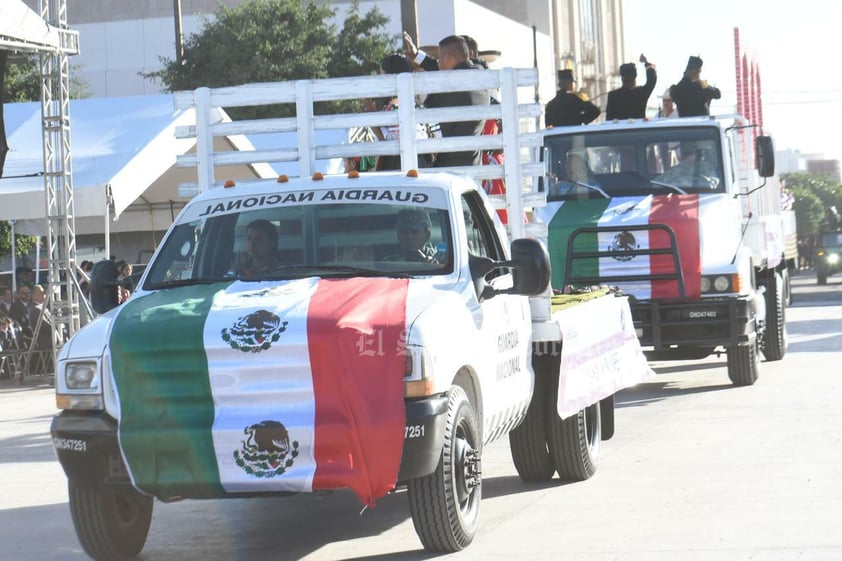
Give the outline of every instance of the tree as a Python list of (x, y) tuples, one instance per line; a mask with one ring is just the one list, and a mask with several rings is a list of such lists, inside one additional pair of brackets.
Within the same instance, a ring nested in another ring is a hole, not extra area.
[[(214, 20), (204, 19), (202, 31), (189, 35), (184, 44), (183, 63), (161, 56), (162, 69), (142, 74), (146, 78), (159, 80), (167, 91), (194, 89), (201, 86), (218, 87), (255, 82), (283, 81), (369, 74), (377, 70), (382, 57), (393, 49), (399, 40), (382, 30), (389, 20), (376, 6), (361, 16), (358, 0), (354, 0), (348, 10), (341, 30), (329, 22), (336, 14), (336, 9), (307, 0), (252, 0), (231, 8), (220, 5)], [(233, 119), (292, 115), (294, 107), (276, 107), (269, 109), (234, 108), (227, 110)], [(341, 107), (334, 106), (321, 109), (326, 112), (334, 112)]]
[(781, 178), (787, 188), (795, 198), (794, 206), (799, 237), (812, 236), (817, 234), (826, 209), (832, 205), (842, 209), (842, 184), (829, 176), (816, 176), (802, 172), (782, 174)]

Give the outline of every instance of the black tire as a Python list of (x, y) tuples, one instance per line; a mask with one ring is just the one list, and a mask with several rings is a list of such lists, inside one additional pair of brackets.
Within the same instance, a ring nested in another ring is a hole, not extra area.
[(767, 361), (777, 361), (782, 359), (786, 353), (787, 341), (787, 334), (785, 316), (785, 285), (779, 273), (773, 273), (769, 283), (766, 288), (766, 327), (764, 339), (763, 353)]
[(792, 276), (789, 268), (784, 268), (781, 273), (783, 281), (784, 291), (784, 305), (788, 307), (792, 305)]
[(415, 529), (425, 549), (432, 552), (454, 552), (462, 550), (470, 544), (477, 530), (482, 487), (480, 464), (480, 452), (481, 444), (474, 411), (464, 389), (454, 385), (450, 394), (443, 446), (438, 465), (434, 473), (408, 482), (409, 507)]
[[(598, 402), (565, 419), (560, 418), (555, 408), (548, 412), (549, 432), (549, 449), (560, 479), (564, 481), (583, 481), (591, 477), (595, 472), (598, 465), (601, 445), (601, 424), (600, 403)], [(552, 395), (556, 397), (558, 382), (556, 376)]]
[(608, 396), (600, 401), (601, 436), (603, 441), (611, 439), (614, 435), (615, 431), (615, 395)]
[(727, 348), (727, 363), (728, 375), (733, 384), (739, 386), (744, 386), (753, 385), (757, 380), (759, 376), (759, 355), (756, 343), (742, 346), (732, 346)]
[(68, 484), (70, 506), (73, 523), (80, 543), (87, 554), (97, 561), (119, 561), (134, 558), (139, 554), (145, 545), (151, 521), (153, 508), (153, 499), (130, 487), (117, 489), (97, 487), (81, 487), (74, 484), (72, 480)]
[(526, 417), (519, 426), (509, 433), (510, 448), (513, 462), (516, 470), (521, 479), (526, 482), (542, 482), (551, 480), (555, 473), (556, 469), (547, 444), (547, 411), (552, 411), (554, 403), (549, 403), (548, 376), (539, 373), (539, 368), (535, 367), (536, 375), (535, 386), (531, 402)]
[(827, 282), (827, 271), (820, 268), (818, 268), (817, 271), (817, 284), (820, 285), (825, 285)]

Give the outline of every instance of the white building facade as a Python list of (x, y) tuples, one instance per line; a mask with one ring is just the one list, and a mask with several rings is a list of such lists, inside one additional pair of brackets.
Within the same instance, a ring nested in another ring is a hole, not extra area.
[[(435, 45), (443, 37), (453, 34), (466, 34), (475, 37), (481, 50), (498, 50), (502, 54), (492, 67), (530, 67), (537, 64), (540, 76), (539, 100), (544, 104), (556, 94), (555, 72), (561, 68), (573, 68), (579, 78), (579, 86), (599, 105), (604, 105), (604, 93), (619, 85), (618, 66), (625, 61), (622, 8), (622, 0), (427, 0), (378, 0), (360, 2), (363, 14), (375, 5), (390, 19), (387, 32), (398, 36), (402, 30), (402, 12), (414, 3), (420, 45)], [(73, 3), (68, 8), (69, 24), (80, 33), (81, 53), (71, 59), (76, 75), (87, 83), (94, 98), (161, 93), (161, 85), (142, 77), (141, 73), (161, 69), (161, 58), (176, 59), (176, 9), (180, 8), (183, 37), (201, 30), (204, 18), (212, 18), (218, 5), (237, 6), (244, 0), (159, 0), (144, 2), (129, 0), (87, 0)], [(337, 8), (337, 18), (342, 18), (350, 3), (346, 1), (323, 2)], [(36, 11), (40, 0), (25, 0)]]

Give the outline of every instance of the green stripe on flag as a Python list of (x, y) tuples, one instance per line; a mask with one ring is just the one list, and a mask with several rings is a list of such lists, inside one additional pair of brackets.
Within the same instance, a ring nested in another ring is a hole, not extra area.
[[(551, 281), (553, 288), (562, 290), (564, 281), (568, 239), (575, 230), (581, 227), (595, 227), (611, 201), (606, 198), (566, 201), (556, 213), (549, 224), (548, 245), (551, 250), (550, 254), (552, 277)], [(573, 270), (577, 276), (597, 276), (599, 272), (599, 262), (597, 258), (580, 258), (575, 261)], [(597, 233), (586, 233), (576, 236), (574, 252), (597, 251), (598, 247)]]
[(112, 372), (117, 386), (121, 407), (120, 444), (136, 486), (146, 492), (163, 498), (181, 495), (180, 489), (190, 489), (189, 496), (218, 496), (224, 493), (221, 486), (211, 432), (215, 414), (203, 337), (204, 324), (214, 297), (226, 285), (214, 284), (169, 289), (128, 301), (115, 319), (110, 338)]

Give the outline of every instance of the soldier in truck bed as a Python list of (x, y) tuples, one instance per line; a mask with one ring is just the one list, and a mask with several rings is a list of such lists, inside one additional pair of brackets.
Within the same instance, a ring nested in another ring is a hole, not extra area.
[(559, 89), (556, 96), (546, 104), (545, 113), (545, 127), (566, 126), (588, 124), (597, 118), (601, 112), (600, 108), (573, 91), (576, 81), (572, 70), (568, 69), (558, 70)]
[(699, 79), (703, 63), (702, 59), (696, 56), (690, 56), (688, 61), (684, 75), (681, 80), (670, 88), (670, 93), (680, 117), (705, 116), (710, 114), (709, 106), (712, 99), (721, 99), (721, 93), (719, 89), (708, 85), (706, 81)]

